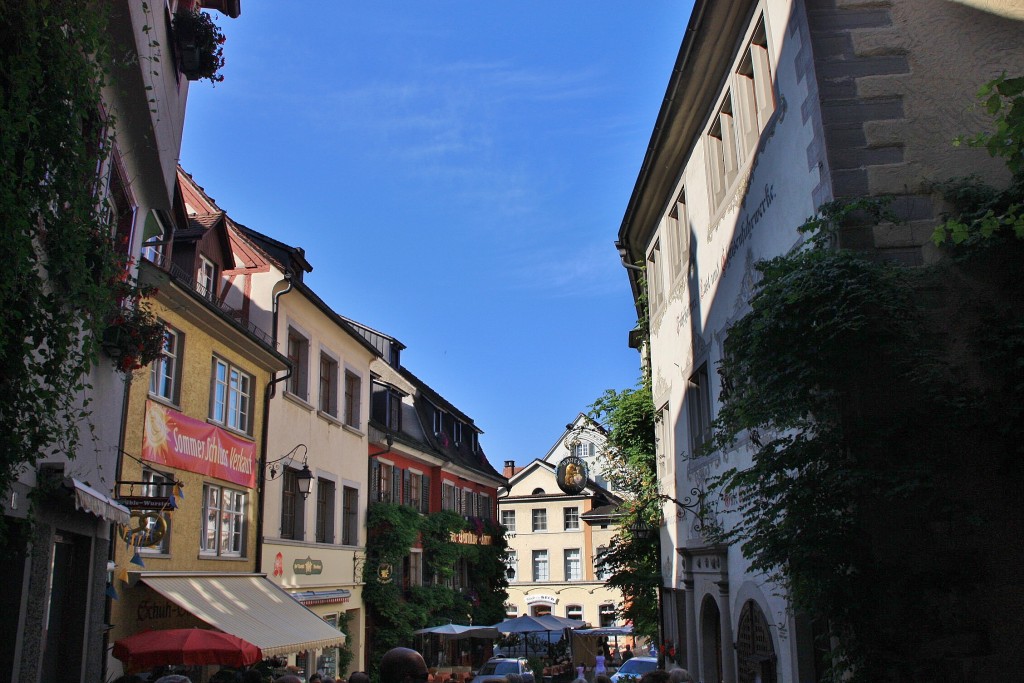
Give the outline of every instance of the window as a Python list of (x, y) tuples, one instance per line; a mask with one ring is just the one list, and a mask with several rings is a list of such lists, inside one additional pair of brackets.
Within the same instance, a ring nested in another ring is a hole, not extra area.
[(586, 441), (579, 441), (573, 445), (572, 451), (572, 455), (586, 459), (594, 456), (595, 452), (595, 446), (592, 442)]
[(598, 546), (595, 558), (595, 572), (597, 580), (602, 581), (607, 581), (611, 575), (611, 571), (599, 563), (604, 559), (608, 552), (607, 546)]
[(547, 531), (547, 522), (546, 509), (532, 509), (532, 532)]
[(210, 300), (216, 300), (217, 267), (213, 262), (204, 256), (200, 255), (200, 262), (197, 274), (197, 290), (200, 295)]
[(433, 416), (433, 432), (436, 436), (443, 432), (444, 420), (444, 412), (439, 409), (435, 409)]
[(251, 391), (252, 379), (250, 375), (216, 357), (213, 360), (213, 394), (210, 418), (214, 421), (241, 432), (249, 433), (251, 429)]
[(443, 482), (442, 487), (442, 510), (455, 511), (456, 509), (456, 489), (450, 482)]
[(396, 388), (379, 382), (372, 382), (372, 416), (374, 420), (383, 424), (393, 431), (401, 431), (401, 417), (402, 395)]
[(308, 400), (308, 382), (309, 340), (293, 328), (288, 328), (287, 355), (293, 366), (292, 372), (285, 387), (289, 393), (304, 400)]
[(764, 130), (767, 122), (774, 110), (774, 98), (771, 69), (768, 54), (765, 28), (763, 18), (754, 30), (751, 40), (743, 52), (736, 72), (738, 120), (744, 153), (750, 154), (755, 150), (760, 132)]
[(583, 621), (583, 610), (582, 606), (578, 605), (568, 605), (565, 609), (565, 616), (570, 619), (573, 619)]
[(696, 454), (711, 436), (710, 380), (706, 361), (699, 368), (689, 379), (686, 397), (688, 407), (691, 447)]
[(563, 515), (564, 531), (574, 531), (580, 529), (579, 507), (565, 507), (563, 510)]
[(578, 581), (582, 579), (581, 566), (581, 554), (580, 549), (565, 549), (564, 554), (564, 569), (565, 581)]
[(512, 604), (505, 604), (505, 610), (506, 618), (516, 618), (518, 615), (518, 609), (516, 605)]
[(357, 429), (360, 427), (360, 409), (361, 387), (361, 378), (353, 372), (346, 370), (345, 375), (345, 409), (344, 420), (345, 424)]
[(394, 484), (394, 473), (395, 469), (392, 465), (384, 463), (380, 463), (379, 468), (379, 488), (380, 496), (379, 500), (382, 502), (397, 502), (398, 493), (397, 488)]
[(655, 241), (647, 257), (647, 270), (646, 274), (647, 280), (649, 301), (651, 310), (657, 309), (662, 303), (664, 299), (664, 289), (662, 272), (661, 249), (660, 239)]
[(343, 490), (342, 533), (342, 545), (358, 545), (358, 489), (345, 486)]
[(223, 556), (241, 556), (244, 549), (244, 540), (246, 495), (244, 492), (206, 483), (204, 487), (203, 525), (200, 550), (204, 554)]
[(422, 474), (410, 472), (408, 481), (409, 485), (409, 504), (415, 508), (420, 509), (422, 498)]
[[(142, 480), (148, 484), (142, 488), (141, 495), (151, 497), (165, 497), (170, 498), (173, 494), (174, 478), (144, 466), (142, 473)], [(171, 518), (171, 514), (161, 513), (163, 519), (164, 533), (158, 542), (152, 545), (139, 548), (141, 552), (164, 554), (169, 553), (169, 545)], [(150, 517), (147, 521), (147, 530), (150, 535), (162, 524), (157, 519)]]
[(408, 589), (414, 586), (418, 586), (422, 585), (422, 555), (421, 551), (413, 550), (403, 559), (402, 568), (402, 585), (404, 589)]
[(286, 467), (283, 472), (282, 479), (282, 494), (281, 527), (280, 534), (281, 538), (299, 540), (304, 540), (304, 525), (305, 499), (300, 490), (297, 469)]
[(612, 604), (603, 604), (599, 606), (599, 625), (603, 628), (615, 626), (615, 606)]
[(509, 533), (515, 533), (516, 529), (516, 519), (515, 510), (502, 510), (501, 515), (501, 523), (506, 528)]
[(321, 412), (334, 417), (338, 416), (337, 398), (338, 394), (338, 380), (339, 366), (336, 360), (325, 353), (321, 352), (320, 359), (319, 406)]
[(463, 423), (457, 420), (454, 420), (453, 427), (453, 439), (457, 448), (460, 445), (463, 439)]
[(533, 581), (538, 582), (549, 581), (549, 575), (548, 550), (532, 550), (533, 566)]
[(163, 348), (160, 355), (151, 365), (149, 393), (154, 396), (163, 398), (176, 404), (178, 400), (178, 392), (181, 350), (183, 334), (172, 328), (165, 326)]
[(490, 497), (486, 494), (480, 494), (478, 500), (479, 512), (478, 516), (486, 520), (492, 519), (492, 506)]
[(316, 522), (315, 537), (317, 543), (334, 543), (334, 523), (335, 493), (336, 487), (333, 481), (319, 478), (317, 482), (316, 515)]
[(508, 582), (511, 583), (518, 581), (518, 555), (516, 550), (506, 550), (505, 564), (506, 568), (505, 572)]
[(668, 226), (673, 246), (671, 261), (671, 270), (673, 278), (678, 278), (681, 274), (688, 273), (690, 241), (690, 232), (686, 208), (685, 189), (680, 191), (677, 199), (669, 214), (668, 221)]
[(707, 136), (708, 147), (709, 177), (712, 199), (712, 205), (715, 209), (724, 201), (727, 191), (737, 174), (738, 164), (731, 93), (727, 91), (722, 107), (714, 119)]

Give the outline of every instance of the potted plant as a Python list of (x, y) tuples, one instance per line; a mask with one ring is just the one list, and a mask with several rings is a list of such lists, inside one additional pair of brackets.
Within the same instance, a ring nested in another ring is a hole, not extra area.
[(165, 341), (165, 326), (142, 304), (137, 305), (123, 307), (112, 317), (102, 336), (101, 345), (106, 354), (114, 360), (118, 370), (126, 374), (146, 366), (161, 355)]
[(207, 79), (214, 83), (223, 81), (224, 77), (218, 72), (224, 64), (223, 47), (226, 38), (210, 15), (196, 8), (178, 10), (173, 17), (172, 29), (178, 52), (181, 71), (190, 80)]

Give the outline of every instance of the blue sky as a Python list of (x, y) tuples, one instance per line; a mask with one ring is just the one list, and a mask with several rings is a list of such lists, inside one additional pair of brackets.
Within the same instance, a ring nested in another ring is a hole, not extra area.
[(181, 164), (234, 219), (273, 237), (304, 248), (314, 268), (305, 281), (339, 313), (390, 334), (406, 344), (403, 363), (483, 428), (481, 443), (495, 468), (507, 459), (522, 464), (543, 456), (569, 422), (607, 389), (634, 387), (639, 376), (639, 356), (626, 343), (636, 318), (626, 276), (613, 244), (645, 152), (690, 12), (691, 2), (575, 0), (522, 1), (284, 2), (244, 0), (239, 19), (214, 16), (226, 35), (224, 81), (212, 88), (207, 80), (190, 85)]

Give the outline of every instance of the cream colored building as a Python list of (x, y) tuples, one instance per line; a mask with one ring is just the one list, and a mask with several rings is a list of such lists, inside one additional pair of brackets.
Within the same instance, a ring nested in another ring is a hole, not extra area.
[[(499, 521), (508, 529), (508, 599), (506, 610), (508, 616), (551, 614), (582, 620), (596, 626), (620, 625), (615, 620), (616, 610), (622, 607), (622, 593), (605, 585), (605, 576), (595, 567), (597, 558), (609, 547), (616, 532), (617, 507), (621, 499), (598, 483), (603, 481), (601, 452), (605, 439), (600, 429), (580, 414), (544, 457), (519, 468), (506, 461), (504, 474), (510, 481), (498, 494)], [(570, 455), (580, 455), (588, 465), (589, 481), (581, 493), (569, 496), (559, 488), (556, 477), (559, 462)]]
[[(994, 180), (1006, 172), (982, 150), (951, 144), (956, 136), (982, 130), (986, 122), (974, 96), (980, 85), (1004, 72), (1018, 76), (1024, 68), (1021, 3), (992, 0), (810, 3), (800, 0), (696, 1), (687, 27), (646, 154), (618, 234), (618, 246), (636, 298), (649, 301), (649, 343), (640, 351), (648, 355), (658, 422), (658, 475), (662, 493), (682, 501), (725, 469), (748, 467), (753, 448), (742, 438), (730, 449), (697, 455), (719, 410), (720, 381), (715, 371), (731, 323), (746, 314), (759, 275), (753, 264), (790, 251), (803, 239), (796, 229), (824, 203), (839, 198), (892, 193), (896, 198), (890, 208), (907, 222), (841, 234), (842, 247), (873, 250), (877, 257), (915, 265), (935, 260), (939, 253), (928, 238), (945, 208), (931, 181), (972, 172)], [(790, 606), (783, 591), (753, 569), (738, 547), (709, 542), (691, 516), (665, 501), (661, 545), (663, 587), (660, 599), (664, 637), (678, 644), (679, 659), (696, 678), (706, 681), (810, 681), (825, 675), (815, 652), (815, 626)], [(740, 513), (734, 497), (717, 501), (717, 522), (729, 529)]]

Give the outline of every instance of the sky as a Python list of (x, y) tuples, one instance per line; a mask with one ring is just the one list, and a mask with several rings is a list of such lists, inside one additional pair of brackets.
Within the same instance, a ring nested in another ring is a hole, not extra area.
[(336, 312), (392, 336), (404, 344), (403, 364), (482, 428), (481, 445), (497, 470), (508, 459), (521, 465), (544, 456), (570, 422), (608, 389), (632, 389), (640, 378), (640, 358), (626, 340), (637, 319), (627, 275), (613, 246), (660, 108), (693, 3), (683, 0), (505, 0), (383, 0), (379, 2), (244, 0), (237, 20), (213, 13), (226, 36), (224, 82), (198, 81), (190, 85), (180, 164), (233, 219), (285, 243), (303, 247), (314, 269), (304, 279)]

